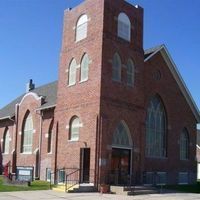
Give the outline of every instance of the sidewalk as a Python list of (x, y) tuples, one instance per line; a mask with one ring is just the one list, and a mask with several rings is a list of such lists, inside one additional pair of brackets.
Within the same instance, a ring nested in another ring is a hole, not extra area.
[(143, 195), (137, 196), (130, 196), (112, 195), (108, 194), (90, 193), (79, 193), (73, 194), (63, 193), (52, 191), (29, 191), (25, 192), (1, 192), (0, 195), (0, 200), (199, 200), (200, 198), (200, 194), (186, 194), (182, 193), (164, 194)]

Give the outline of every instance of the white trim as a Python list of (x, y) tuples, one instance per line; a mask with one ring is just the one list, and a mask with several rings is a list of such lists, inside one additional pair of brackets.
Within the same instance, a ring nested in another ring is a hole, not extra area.
[(200, 149), (200, 146), (198, 145), (195, 146), (199, 149)]
[(10, 116), (7, 116), (0, 118), (0, 120), (10, 119), (12, 117)]
[(38, 96), (37, 94), (33, 92), (28, 92), (30, 93), (25, 94), (20, 102), (19, 104), (18, 102), (19, 107), (21, 105), (27, 96), (32, 96), (38, 101), (42, 99), (43, 97), (42, 96)]
[(165, 45), (162, 45), (158, 50), (153, 53), (148, 57), (144, 60), (145, 62), (149, 60), (152, 57), (159, 52), (161, 52), (161, 54), (163, 57), (172, 74), (178, 85), (182, 93), (191, 109), (198, 123), (200, 123), (200, 114), (199, 110), (186, 85), (177, 68), (177, 67), (169, 53)]
[(36, 109), (36, 111), (39, 111), (51, 108), (56, 107), (57, 104), (54, 104), (49, 106), (43, 107)]

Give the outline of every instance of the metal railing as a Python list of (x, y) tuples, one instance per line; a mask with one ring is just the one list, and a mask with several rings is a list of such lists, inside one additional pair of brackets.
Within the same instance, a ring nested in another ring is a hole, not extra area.
[(65, 184), (65, 191), (69, 191), (68, 190), (76, 185), (79, 185), (80, 183), (80, 169), (78, 169), (66, 175)]

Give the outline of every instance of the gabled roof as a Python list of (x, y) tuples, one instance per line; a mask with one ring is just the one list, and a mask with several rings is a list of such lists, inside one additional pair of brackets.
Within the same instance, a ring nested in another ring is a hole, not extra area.
[[(29, 91), (36, 94), (40, 97), (44, 97), (42, 98), (44, 99), (40, 108), (41, 110), (46, 108), (55, 107), (57, 95), (57, 81), (44, 85)], [(17, 98), (13, 101), (1, 109), (0, 110), (0, 120), (14, 117), (15, 113), (15, 105), (20, 103), (23, 98), (27, 93), (25, 93)]]
[(200, 114), (199, 110), (192, 97), (186, 85), (177, 68), (165, 45), (161, 45), (147, 50), (145, 52), (145, 59), (144, 61), (146, 62), (159, 52), (160, 52), (164, 59), (167, 64), (167, 65), (178, 85), (182, 93), (191, 109), (198, 123), (200, 123)]

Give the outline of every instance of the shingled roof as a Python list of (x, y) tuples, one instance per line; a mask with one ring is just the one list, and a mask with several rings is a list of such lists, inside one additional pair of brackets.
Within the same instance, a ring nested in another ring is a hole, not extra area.
[[(56, 102), (57, 94), (57, 81), (55, 81), (50, 83), (36, 88), (30, 91), (36, 94), (40, 97), (44, 97), (42, 98), (44, 99), (40, 108), (38, 109), (43, 109), (55, 106)], [(20, 96), (10, 103), (1, 109), (0, 110), (0, 119), (4, 119), (6, 118), (13, 117), (15, 114), (15, 105), (21, 102), (22, 98), (27, 94), (25, 92), (24, 94)]]

